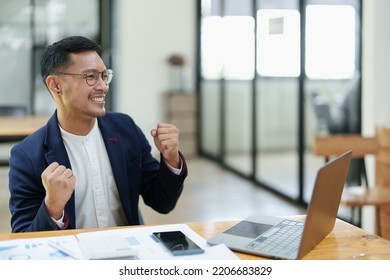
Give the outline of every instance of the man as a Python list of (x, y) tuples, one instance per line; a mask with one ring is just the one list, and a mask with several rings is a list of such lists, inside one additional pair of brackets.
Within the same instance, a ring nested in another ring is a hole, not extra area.
[(13, 147), (11, 151), (9, 178), (11, 222), (13, 232), (134, 225), (142, 223), (137, 206), (141, 195), (145, 203), (160, 213), (167, 213), (173, 209), (182, 191), (184, 179), (187, 175), (187, 169), (184, 158), (179, 151), (179, 131), (174, 125), (160, 123), (151, 132), (155, 144), (161, 155), (160, 163), (151, 156), (151, 147), (140, 129), (128, 115), (117, 113), (105, 113), (105, 98), (114, 72), (106, 68), (100, 56), (100, 47), (87, 38), (75, 36), (66, 38), (47, 47), (41, 58), (41, 72), (43, 80), (54, 100), (57, 109), (46, 125)]

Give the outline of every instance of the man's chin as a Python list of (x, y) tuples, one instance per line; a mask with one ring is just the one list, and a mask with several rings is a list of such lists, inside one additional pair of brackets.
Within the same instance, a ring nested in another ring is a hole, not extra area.
[(106, 111), (104, 107), (103, 109), (93, 113), (93, 117), (103, 117), (106, 113)]

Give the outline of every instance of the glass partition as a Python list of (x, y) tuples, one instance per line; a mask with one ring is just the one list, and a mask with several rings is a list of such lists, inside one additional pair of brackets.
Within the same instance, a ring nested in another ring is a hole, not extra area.
[[(201, 119), (200, 127), (201, 139), (200, 150), (202, 154), (214, 158), (230, 169), (292, 200), (304, 204), (309, 202), (317, 170), (325, 163), (324, 159), (311, 153), (312, 138), (318, 134), (337, 132), (359, 133), (361, 122), (360, 112), (361, 104), (360, 96), (361, 16), (360, 0), (310, 0), (306, 1), (288, 0), (200, 0), (200, 44), (199, 87)], [(362, 174), (351, 162), (353, 172), (349, 176), (349, 183), (354, 182), (353, 173)], [(327, 121), (322, 113), (325, 103), (328, 116), (332, 114), (332, 122)]]

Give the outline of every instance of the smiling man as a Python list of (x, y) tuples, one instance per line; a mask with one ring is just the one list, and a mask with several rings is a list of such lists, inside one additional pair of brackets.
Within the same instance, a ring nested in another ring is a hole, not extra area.
[(150, 132), (160, 153), (160, 162), (151, 156), (151, 147), (143, 133), (130, 116), (124, 114), (105, 112), (105, 100), (114, 72), (106, 67), (100, 56), (100, 47), (94, 42), (85, 37), (74, 36), (66, 38), (47, 47), (41, 58), (41, 73), (44, 82), (54, 100), (57, 109), (46, 125), (11, 149), (9, 178), (11, 222), (13, 232), (103, 227), (141, 224), (142, 220), (138, 207), (140, 195), (145, 203), (160, 213), (169, 213), (174, 207), (181, 194), (187, 169), (183, 155), (179, 151), (179, 132), (175, 125), (160, 123)]

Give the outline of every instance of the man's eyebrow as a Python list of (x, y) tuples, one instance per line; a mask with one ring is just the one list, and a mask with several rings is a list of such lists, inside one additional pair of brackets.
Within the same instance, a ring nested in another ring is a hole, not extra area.
[(85, 70), (79, 72), (81, 73), (96, 72), (100, 72), (96, 69), (87, 69)]
[(104, 70), (100, 71), (97, 69), (87, 69), (80, 72), (81, 73), (96, 72), (102, 73), (101, 72), (107, 71), (107, 69), (102, 69)]

